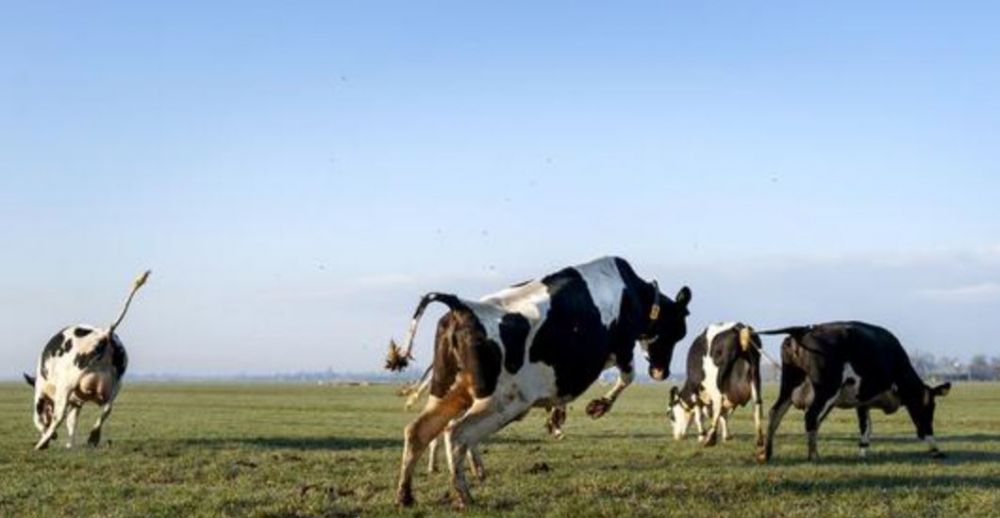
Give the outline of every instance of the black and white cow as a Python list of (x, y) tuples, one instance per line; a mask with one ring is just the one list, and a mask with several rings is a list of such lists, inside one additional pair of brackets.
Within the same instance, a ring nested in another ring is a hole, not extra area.
[(760, 339), (750, 326), (740, 323), (730, 322), (711, 325), (696, 338), (689, 352), (687, 362), (687, 380), (681, 388), (674, 387), (671, 391), (669, 414), (672, 422), (673, 436), (676, 440), (682, 439), (693, 418), (699, 428), (699, 434), (703, 434), (702, 417), (707, 415), (710, 424), (708, 434), (703, 436), (703, 443), (707, 446), (715, 445), (720, 426), (724, 441), (731, 438), (727, 419), (735, 409), (752, 401), (754, 405), (754, 417), (757, 447), (763, 447), (762, 406), (760, 383)]
[(128, 297), (115, 322), (107, 330), (85, 325), (78, 325), (65, 328), (50, 339), (43, 350), (37, 366), (35, 376), (24, 375), (26, 382), (34, 388), (34, 424), (42, 436), (35, 446), (36, 450), (46, 449), (51, 440), (55, 438), (58, 426), (65, 420), (68, 434), (67, 447), (72, 447), (80, 408), (85, 403), (92, 402), (101, 407), (100, 416), (89, 434), (88, 445), (97, 446), (100, 442), (102, 427), (112, 411), (113, 403), (121, 387), (121, 381), (127, 367), (127, 355), (123, 345), (115, 331), (123, 319), (135, 293), (146, 281), (150, 272), (146, 271), (136, 280)]
[(834, 407), (856, 409), (860, 434), (859, 447), (861, 456), (867, 456), (871, 435), (870, 408), (878, 408), (889, 414), (905, 406), (915, 426), (918, 438), (926, 442), (933, 457), (943, 456), (934, 442), (933, 421), (937, 397), (948, 395), (950, 383), (932, 387), (925, 384), (911, 365), (908, 355), (897, 338), (886, 329), (861, 322), (836, 322), (760, 332), (759, 334), (788, 334), (782, 344), (782, 367), (780, 393), (770, 412), (766, 448), (759, 460), (766, 463), (772, 456), (774, 435), (790, 405), (805, 410), (805, 425), (808, 441), (809, 460), (817, 460), (817, 433), (820, 424)]
[(605, 397), (592, 401), (586, 409), (594, 419), (605, 414), (634, 377), (633, 355), (636, 341), (641, 341), (649, 359), (649, 374), (656, 380), (666, 379), (675, 344), (685, 336), (690, 290), (682, 287), (674, 302), (660, 292), (655, 282), (648, 283), (639, 278), (624, 259), (608, 257), (558, 271), (539, 280), (522, 283), (475, 301), (435, 292), (424, 296), (416, 309), (403, 351), (392, 344), (386, 368), (399, 371), (407, 365), (417, 324), (428, 303), (441, 302), (450, 309), (438, 322), (429, 400), (421, 415), (404, 429), (405, 443), (397, 495), (398, 503), (405, 506), (413, 504), (412, 479), (415, 464), (430, 442), (449, 426), (450, 441), (449, 466), (457, 506), (462, 507), (472, 502), (462, 463), (467, 450), (535, 407), (551, 407), (568, 403), (582, 394), (608, 366), (617, 366), (620, 375), (614, 387)]

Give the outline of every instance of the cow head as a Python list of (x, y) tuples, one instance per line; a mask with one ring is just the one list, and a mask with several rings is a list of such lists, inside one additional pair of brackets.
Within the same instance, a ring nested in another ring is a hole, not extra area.
[(668, 409), (668, 413), (672, 426), (672, 432), (674, 440), (679, 440), (683, 438), (685, 434), (696, 409), (692, 403), (681, 398), (679, 389), (676, 386), (671, 388), (670, 395), (670, 400)]
[(923, 439), (934, 436), (933, 426), (933, 422), (936, 405), (936, 398), (946, 396), (949, 392), (952, 384), (949, 382), (933, 387), (923, 385), (922, 390), (922, 395), (918, 398), (913, 398), (907, 406), (917, 431), (918, 438)]
[(676, 344), (686, 336), (686, 318), (689, 314), (688, 307), (692, 294), (689, 288), (685, 286), (680, 289), (673, 302), (657, 290), (658, 299), (654, 304), (650, 314), (651, 330), (648, 334), (650, 338), (642, 340), (649, 364), (649, 375), (655, 380), (665, 380), (669, 375), (669, 367)]
[(762, 345), (759, 337), (752, 328), (743, 324), (738, 324), (712, 341), (710, 354), (713, 361), (719, 368), (717, 384), (724, 392), (728, 390), (732, 372), (737, 360), (744, 357), (752, 366), (759, 363), (759, 351)]

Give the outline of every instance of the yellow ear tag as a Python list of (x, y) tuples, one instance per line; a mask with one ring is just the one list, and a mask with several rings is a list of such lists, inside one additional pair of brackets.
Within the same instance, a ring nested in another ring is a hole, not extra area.
[(659, 304), (655, 304), (651, 309), (650, 316), (651, 317), (649, 317), (651, 321), (655, 321), (659, 318), (660, 312), (660, 306)]
[(745, 352), (747, 351), (750, 345), (751, 341), (750, 329), (745, 327), (740, 330), (739, 335), (739, 342), (742, 350)]

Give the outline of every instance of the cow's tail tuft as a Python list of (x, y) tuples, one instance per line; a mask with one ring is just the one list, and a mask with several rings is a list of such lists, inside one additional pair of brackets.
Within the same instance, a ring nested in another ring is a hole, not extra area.
[(122, 322), (129, 308), (135, 294), (146, 282), (151, 274), (151, 270), (147, 270), (137, 277), (134, 282), (131, 290), (118, 316), (114, 322), (109, 328), (108, 334), (113, 335), (115, 330)]
[(394, 340), (390, 340), (389, 349), (386, 356), (385, 369), (392, 371), (403, 371), (413, 359), (412, 350), (414, 340), (419, 322), (427, 306), (433, 302), (440, 302), (446, 305), (451, 309), (455, 309), (461, 305), (457, 297), (453, 295), (431, 292), (422, 297), (415, 311), (402, 347), (397, 344)]

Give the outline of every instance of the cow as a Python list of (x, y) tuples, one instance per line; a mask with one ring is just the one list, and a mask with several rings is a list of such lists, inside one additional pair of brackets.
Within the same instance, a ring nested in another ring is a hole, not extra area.
[(24, 373), (24, 379), (34, 390), (34, 423), (41, 436), (35, 446), (36, 450), (44, 450), (55, 437), (57, 429), (65, 419), (68, 436), (67, 448), (73, 447), (78, 415), (83, 404), (91, 402), (101, 407), (100, 414), (88, 437), (88, 445), (95, 447), (99, 445), (103, 426), (111, 412), (127, 367), (128, 359), (124, 346), (115, 332), (123, 320), (135, 294), (146, 282), (150, 273), (148, 270), (137, 278), (116, 320), (106, 329), (85, 325), (76, 325), (65, 328), (53, 336), (44, 348), (37, 364), (35, 377)]
[[(727, 419), (736, 408), (753, 401), (756, 444), (759, 449), (764, 446), (760, 371), (761, 345), (760, 339), (750, 326), (735, 322), (710, 325), (696, 338), (689, 351), (687, 362), (687, 379), (681, 388), (673, 387), (671, 391), (669, 414), (672, 424), (674, 440), (682, 439), (693, 417), (705, 446), (715, 446), (720, 426), (724, 441), (731, 438)], [(708, 434), (704, 433), (702, 418), (707, 416), (710, 424)]]
[[(427, 368), (421, 379), (400, 391), (400, 395), (408, 397), (405, 406), (407, 411), (414, 406), (422, 395), (429, 389), (432, 371), (432, 366)], [(547, 409), (548, 417), (545, 424), (548, 433), (556, 439), (561, 439), (565, 436), (562, 428), (566, 418), (566, 409), (564, 404)], [(479, 481), (485, 480), (485, 469), (479, 447), (469, 447), (468, 452), (468, 458)], [(438, 471), (437, 464), (438, 456), (437, 454), (442, 437), (434, 438), (428, 447), (428, 473), (434, 473)]]
[(634, 347), (638, 340), (648, 356), (650, 377), (660, 381), (667, 377), (675, 344), (685, 336), (691, 290), (684, 286), (673, 301), (660, 292), (656, 283), (643, 281), (624, 259), (607, 257), (563, 269), (540, 279), (521, 283), (476, 301), (441, 293), (429, 293), (418, 302), (402, 349), (392, 341), (385, 365), (390, 370), (403, 370), (412, 358), (413, 337), (425, 308), (434, 301), (448, 306), (448, 312), (439, 320), (436, 332), (430, 396), (421, 414), (406, 427), (396, 502), (402, 506), (413, 505), (412, 476), (416, 462), (433, 439), (447, 428), (450, 439), (448, 461), (456, 507), (463, 508), (473, 503), (461, 461), (468, 450), (535, 407), (550, 407), (567, 404), (582, 395), (607, 367), (615, 366), (620, 374), (613, 388), (603, 397), (589, 402), (586, 411), (593, 419), (605, 415), (634, 378)]
[(901, 405), (906, 408), (915, 427), (917, 438), (926, 442), (932, 457), (943, 457), (934, 440), (933, 421), (937, 398), (947, 395), (951, 387), (951, 383), (930, 387), (923, 382), (911, 364), (908, 355), (898, 339), (886, 329), (862, 322), (848, 321), (785, 328), (758, 332), (763, 335), (789, 335), (782, 341), (780, 394), (770, 410), (766, 446), (758, 460), (765, 463), (772, 457), (774, 436), (784, 415), (792, 404), (804, 410), (809, 460), (818, 460), (817, 437), (819, 426), (833, 408), (855, 408), (859, 426), (859, 453), (863, 458), (868, 455), (872, 429), (870, 409), (875, 408), (892, 415)]

